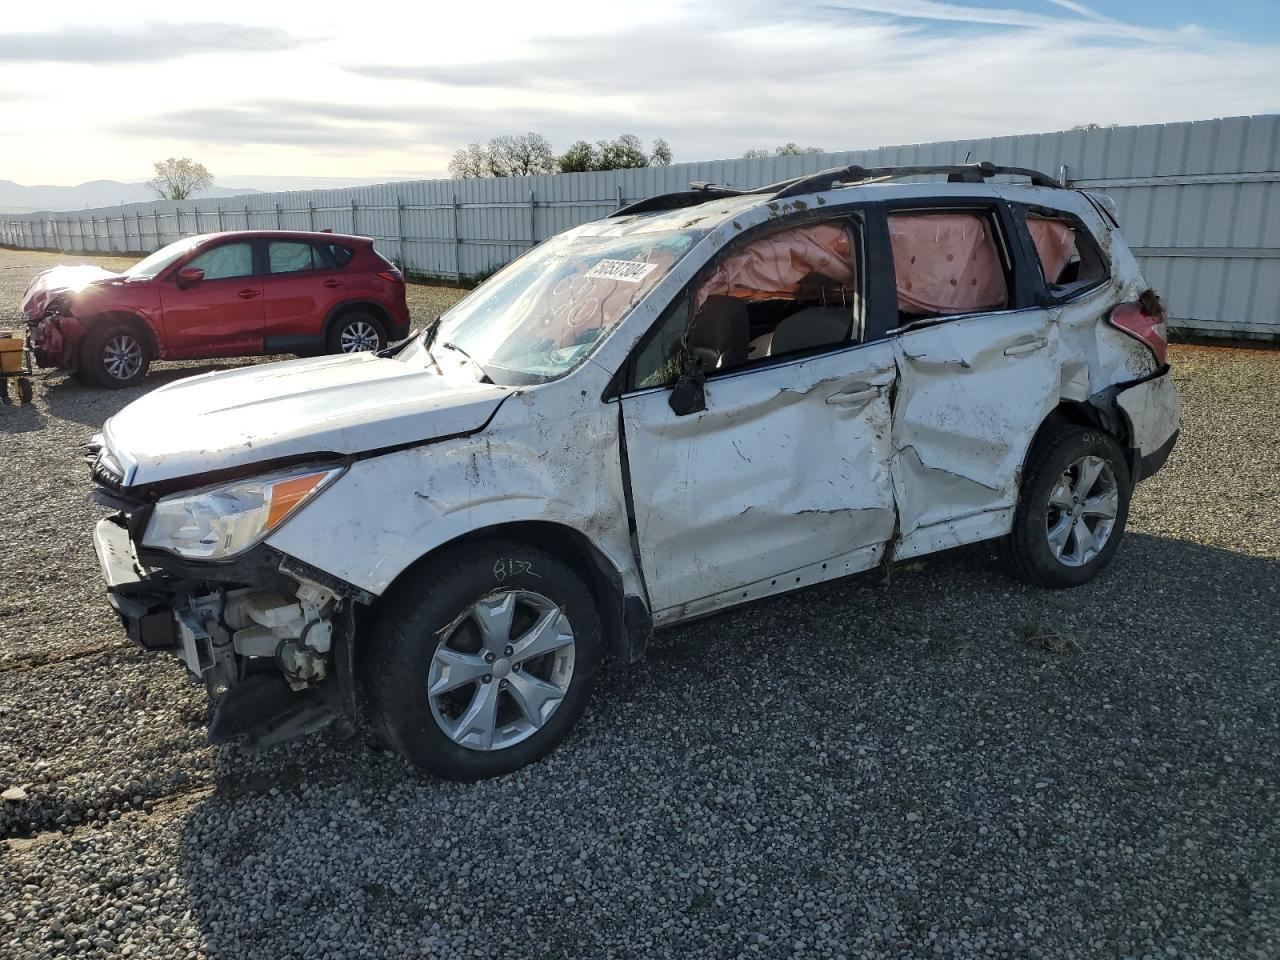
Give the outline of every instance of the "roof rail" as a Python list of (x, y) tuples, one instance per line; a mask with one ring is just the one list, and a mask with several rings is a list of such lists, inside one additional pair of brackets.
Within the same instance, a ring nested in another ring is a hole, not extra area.
[(637, 201), (616, 210), (611, 216), (619, 216), (650, 212), (674, 210), (712, 200), (762, 191), (736, 189), (703, 181), (694, 181), (689, 184), (690, 190), (658, 195)]
[(1033, 185), (1063, 189), (1063, 185), (1054, 178), (1030, 168), (997, 166), (988, 161), (974, 164), (893, 166), (868, 168), (857, 165), (830, 169), (773, 185), (778, 188), (773, 194), (772, 200), (803, 194), (829, 190), (840, 184), (854, 184), (875, 179), (892, 179), (907, 176), (947, 174), (948, 182), (981, 183), (990, 177), (999, 175), (1028, 177)]
[(1031, 168), (998, 166), (988, 162), (970, 164), (894, 166), (868, 168), (857, 165), (835, 168), (750, 189), (739, 189), (704, 181), (690, 181), (689, 190), (653, 196), (619, 208), (610, 217), (678, 209), (711, 200), (745, 195), (766, 194), (775, 200), (798, 195), (829, 190), (841, 185), (853, 185), (870, 181), (922, 175), (947, 175), (948, 182), (963, 183), (982, 183), (992, 176), (1026, 176), (1033, 185), (1061, 189), (1066, 189), (1058, 180)]

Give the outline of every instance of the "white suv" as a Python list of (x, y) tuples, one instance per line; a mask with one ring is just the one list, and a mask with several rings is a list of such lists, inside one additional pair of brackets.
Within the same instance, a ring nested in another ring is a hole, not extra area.
[[(1119, 546), (1133, 485), (1162, 466), (1178, 435), (1179, 406), (1166, 363), (1163, 310), (1121, 237), (1108, 200), (1062, 187), (1041, 173), (986, 165), (916, 168), (843, 168), (750, 191), (705, 185), (644, 201), (545, 241), (487, 281), (420, 335), (381, 353), (288, 362), (196, 377), (158, 388), (111, 419), (91, 453), (97, 498), (120, 512), (99, 522), (94, 536), (112, 602), (137, 643), (174, 652), (215, 703), (210, 738), (273, 741), (343, 716), (367, 717), (382, 737), (422, 769), (460, 780), (505, 773), (543, 756), (565, 737), (583, 709), (603, 655), (636, 660), (654, 629), (903, 559), (981, 540), (998, 540), (1014, 574), (1043, 587), (1076, 587), (1096, 576)], [(947, 175), (946, 182), (898, 182), (919, 175)]]

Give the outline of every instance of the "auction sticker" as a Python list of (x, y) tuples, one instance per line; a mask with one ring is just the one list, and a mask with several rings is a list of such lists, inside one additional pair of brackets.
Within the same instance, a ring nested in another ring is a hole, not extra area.
[(584, 275), (589, 278), (611, 279), (631, 283), (638, 283), (642, 280), (657, 267), (656, 263), (639, 261), (603, 259)]

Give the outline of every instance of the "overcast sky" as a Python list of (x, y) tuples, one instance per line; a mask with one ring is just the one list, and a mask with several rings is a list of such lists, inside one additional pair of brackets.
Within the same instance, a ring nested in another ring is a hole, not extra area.
[(677, 161), (722, 158), (792, 140), (833, 150), (966, 137), (1058, 130), (1083, 122), (1130, 124), (1280, 111), (1280, 0), (1145, 0), (1089, 6), (1069, 0), (1031, 0), (992, 6), (934, 0), (852, 0), (744, 2), (506, 3), (332, 4), (227, 0), (207, 5), (62, 3), (7, 3), (0, 41), (0, 177), (28, 184), (72, 184), (94, 179), (145, 180), (154, 159), (187, 155), (205, 163), (223, 185), (277, 189), (343, 181), (443, 176), (453, 150), (500, 133), (539, 131), (560, 151), (576, 138), (597, 139), (629, 132), (668, 139)]

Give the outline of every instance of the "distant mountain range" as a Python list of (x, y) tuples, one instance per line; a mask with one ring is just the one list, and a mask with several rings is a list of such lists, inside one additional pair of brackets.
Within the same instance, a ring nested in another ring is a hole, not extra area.
[[(66, 211), (156, 199), (156, 194), (144, 183), (126, 183), (110, 180), (96, 180), (73, 186), (36, 185), (28, 186), (0, 179), (0, 213), (22, 213), (45, 210), (54, 211)], [(215, 185), (199, 193), (199, 197), (223, 197), (262, 192), (252, 188), (228, 188)]]

